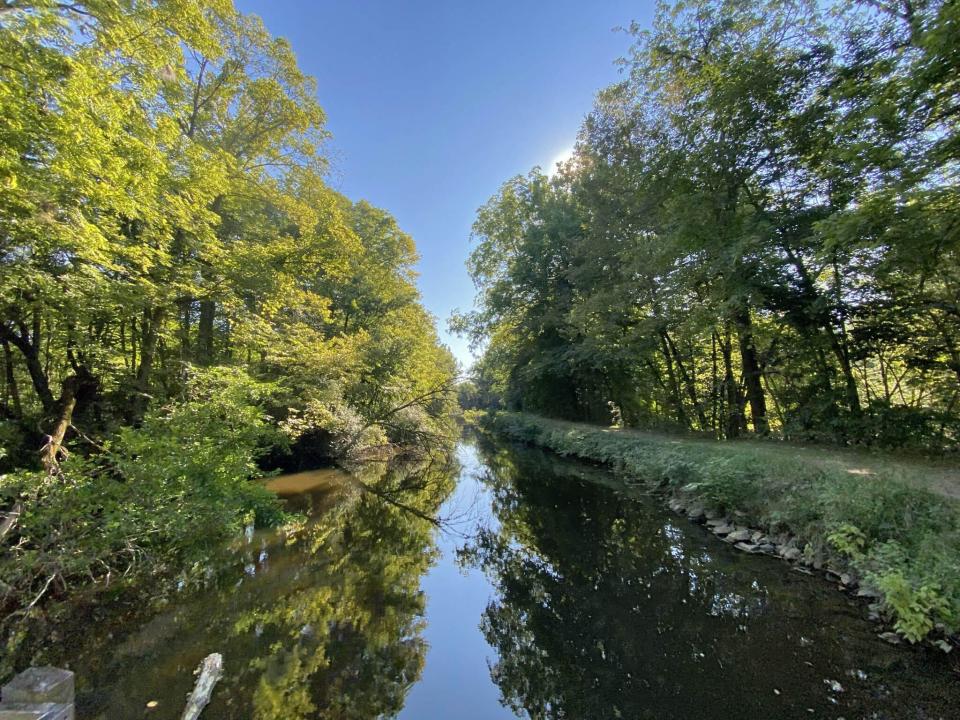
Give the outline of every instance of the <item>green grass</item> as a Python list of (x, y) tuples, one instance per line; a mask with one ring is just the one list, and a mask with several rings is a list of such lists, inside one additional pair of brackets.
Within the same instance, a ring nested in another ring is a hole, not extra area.
[(550, 449), (558, 453), (607, 464), (629, 477), (653, 483), (702, 500), (706, 506), (723, 513), (739, 513), (737, 521), (773, 533), (793, 533), (810, 546), (807, 551), (841, 560), (856, 571), (863, 582), (881, 593), (886, 610), (897, 630), (913, 642), (939, 630), (954, 634), (960, 627), (960, 504), (928, 488), (909, 472), (923, 473), (928, 466), (900, 461), (886, 468), (875, 460), (865, 469), (862, 456), (758, 442), (716, 442), (557, 421), (526, 414), (495, 413), (481, 420), (484, 425), (509, 438)]

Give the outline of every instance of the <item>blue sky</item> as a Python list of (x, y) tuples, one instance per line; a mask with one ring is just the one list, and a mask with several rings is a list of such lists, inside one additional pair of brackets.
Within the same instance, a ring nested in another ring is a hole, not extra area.
[(469, 235), (475, 212), (507, 179), (538, 164), (545, 168), (571, 147), (597, 90), (619, 79), (613, 62), (628, 50), (629, 37), (612, 29), (636, 20), (646, 25), (653, 14), (653, 3), (618, 0), (513, 0), (430, 0), (236, 0), (240, 10), (260, 15), (271, 32), (291, 40), (302, 69), (318, 79), (318, 94), (332, 132), (333, 185), (354, 200), (364, 198), (392, 213), (415, 240), (421, 256), (419, 283), (425, 304), (436, 317), (443, 338), (465, 366), (470, 360), (466, 342), (446, 333), (446, 320), (454, 308), (467, 309), (472, 304), (473, 287), (463, 265), (470, 248)]

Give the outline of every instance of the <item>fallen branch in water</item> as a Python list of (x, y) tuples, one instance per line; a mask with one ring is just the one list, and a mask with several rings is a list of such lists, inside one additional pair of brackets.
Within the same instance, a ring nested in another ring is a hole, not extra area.
[(377, 489), (357, 479), (353, 479), (353, 483), (362, 490), (370, 493), (390, 504), (421, 519), (426, 521), (439, 528), (443, 528), (444, 524), (442, 520), (427, 514), (411, 506), (401, 502), (392, 497), (387, 493)]
[(387, 410), (363, 425), (350, 439), (345, 447), (348, 451), (357, 444), (367, 430), (377, 425), (386, 427), (390, 418), (396, 415), (405, 409), (416, 406), (424, 407), (428, 403), (444, 394), (452, 391), (456, 378), (452, 378), (448, 381), (443, 382), (427, 392), (409, 399)]
[(212, 653), (205, 658), (198, 667), (196, 673), (199, 677), (189, 699), (181, 720), (196, 720), (209, 702), (215, 685), (221, 677), (223, 660), (220, 653)]

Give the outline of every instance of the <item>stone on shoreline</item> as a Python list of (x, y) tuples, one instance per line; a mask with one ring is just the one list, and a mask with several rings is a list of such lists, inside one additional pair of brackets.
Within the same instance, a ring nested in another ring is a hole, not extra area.
[(801, 557), (802, 553), (798, 548), (794, 547), (786, 547), (780, 549), (780, 554), (783, 559), (787, 561), (793, 562), (797, 560)]
[(732, 543), (745, 542), (751, 539), (751, 531), (747, 529), (737, 529), (727, 535), (725, 539), (726, 541)]
[(771, 543), (761, 543), (737, 542), (735, 545), (736, 548), (752, 554), (773, 554), (775, 551), (775, 546)]
[(688, 518), (693, 522), (700, 523), (706, 520), (706, 513), (703, 506), (698, 504), (688, 507), (687, 512)]
[[(842, 572), (829, 564), (820, 552), (810, 553), (811, 547), (807, 545), (806, 552), (802, 551), (798, 539), (789, 533), (781, 533), (772, 538), (762, 531), (735, 525), (729, 516), (724, 516), (694, 500), (674, 496), (669, 499), (668, 506), (674, 513), (687, 515), (692, 522), (706, 525), (711, 532), (737, 549), (750, 554), (760, 554), (777, 555), (784, 560), (795, 564), (793, 570), (809, 575), (813, 574), (809, 568), (825, 572), (828, 578), (837, 581), (845, 588), (851, 591), (856, 590), (856, 596), (873, 600), (882, 599), (882, 594), (872, 588), (859, 586), (858, 580), (852, 573)], [(878, 633), (878, 638), (890, 644), (899, 645), (904, 641), (897, 632)], [(953, 651), (953, 644), (941, 639), (929, 643), (946, 653)], [(880, 621), (882, 617), (878, 605), (870, 605), (869, 620)], [(735, 518), (745, 518), (745, 513), (735, 510), (730, 514)], [(835, 693), (843, 690), (831, 688)]]

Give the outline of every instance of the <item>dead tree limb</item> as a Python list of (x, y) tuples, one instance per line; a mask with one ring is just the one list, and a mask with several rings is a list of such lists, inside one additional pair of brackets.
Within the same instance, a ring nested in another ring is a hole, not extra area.
[(183, 714), (181, 720), (197, 720), (203, 710), (210, 701), (213, 690), (222, 675), (223, 657), (218, 653), (212, 653), (205, 658), (198, 667), (196, 672), (198, 678)]

